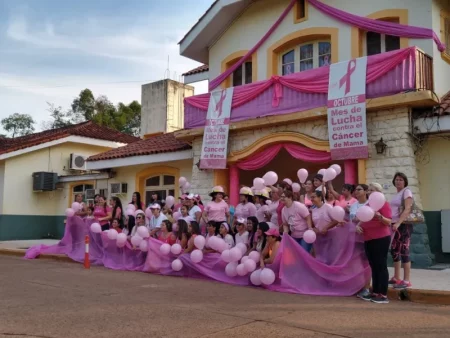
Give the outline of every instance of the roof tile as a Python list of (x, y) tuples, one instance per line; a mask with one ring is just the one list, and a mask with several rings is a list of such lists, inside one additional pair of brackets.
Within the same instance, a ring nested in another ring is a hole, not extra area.
[(440, 115), (450, 115), (450, 90), (448, 93), (444, 95), (441, 99), (441, 103), (439, 108), (437, 109), (437, 113)]
[(113, 159), (147, 155), (172, 152), (192, 149), (191, 145), (174, 137), (174, 133), (167, 133), (158, 135), (121, 147), (89, 157), (87, 161), (96, 161)]
[(182, 74), (182, 76), (186, 76), (195, 74), (204, 72), (209, 71), (209, 66), (207, 65), (203, 65), (198, 67), (197, 67), (187, 72)]

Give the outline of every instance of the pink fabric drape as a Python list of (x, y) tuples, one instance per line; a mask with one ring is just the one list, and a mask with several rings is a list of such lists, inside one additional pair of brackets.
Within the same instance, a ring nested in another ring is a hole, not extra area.
[(251, 57), (253, 53), (255, 53), (259, 48), (271, 35), (283, 20), (293, 7), (297, 0), (291, 0), (287, 8), (285, 9), (277, 20), (269, 29), (266, 33), (250, 51), (245, 55), (236, 63), (231, 67), (214, 79), (209, 82), (209, 90), (211, 91), (218, 87), (225, 79), (229, 76), (239, 67), (241, 67), (243, 63)]
[(331, 154), (324, 151), (320, 151), (308, 148), (296, 144), (284, 143), (276, 144), (269, 147), (260, 152), (254, 153), (248, 158), (236, 164), (239, 169), (246, 170), (254, 170), (259, 169), (263, 167), (272, 161), (282, 148), (286, 149), (290, 155), (296, 159), (309, 162), (316, 163), (325, 163), (331, 161)]
[[(235, 87), (232, 102), (232, 108), (238, 107), (252, 100), (271, 87), (274, 86), (272, 106), (277, 107), (282, 97), (282, 86), (286, 87), (299, 92), (312, 93), (328, 93), (329, 71), (331, 67), (325, 66), (320, 68), (315, 69), (283, 76), (274, 76), (267, 80), (261, 81), (246, 85)], [(371, 83), (386, 74), (408, 58), (415, 59), (416, 46), (407, 48), (386, 53), (375, 55), (368, 57), (366, 84)], [(185, 104), (207, 111), (210, 97), (210, 93), (185, 98)]]
[(352, 14), (325, 4), (318, 0), (308, 0), (308, 2), (318, 10), (327, 15), (337, 20), (359, 28), (363, 30), (373, 32), (401, 37), (424, 39), (433, 39), (435, 42), (439, 51), (441, 52), (445, 51), (445, 45), (440, 40), (436, 34), (432, 29), (414, 26), (405, 25), (396, 23), (372, 19)]

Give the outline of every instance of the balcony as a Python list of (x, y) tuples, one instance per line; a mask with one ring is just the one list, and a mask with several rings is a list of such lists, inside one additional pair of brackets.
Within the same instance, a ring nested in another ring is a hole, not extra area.
[[(326, 107), (328, 86), (329, 66), (280, 77), (276, 76), (270, 79), (246, 85), (235, 87), (230, 121), (231, 123), (270, 116), (277, 116), (286, 114), (299, 113)], [(415, 47), (403, 49), (368, 57), (366, 93), (368, 108), (372, 99), (394, 96), (398, 94), (422, 91), (429, 93), (433, 91), (433, 58)], [(185, 99), (184, 116), (185, 129), (199, 128), (205, 125), (210, 93), (190, 97)]]

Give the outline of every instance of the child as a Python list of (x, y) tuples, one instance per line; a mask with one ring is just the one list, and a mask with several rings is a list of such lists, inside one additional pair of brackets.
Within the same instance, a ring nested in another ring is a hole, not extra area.
[(87, 217), (85, 218), (90, 219), (94, 219), (95, 217), (93, 215), (94, 211), (94, 207), (93, 206), (89, 206), (87, 209)]
[(117, 218), (113, 219), (112, 224), (111, 224), (113, 229), (114, 229), (119, 233), (123, 232), (122, 231), (122, 229), (120, 227), (120, 222)]

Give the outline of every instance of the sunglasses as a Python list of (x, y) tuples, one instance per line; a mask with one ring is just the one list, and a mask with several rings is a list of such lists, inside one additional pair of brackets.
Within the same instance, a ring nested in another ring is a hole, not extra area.
[(139, 216), (137, 216), (136, 219), (143, 219), (143, 217)]

